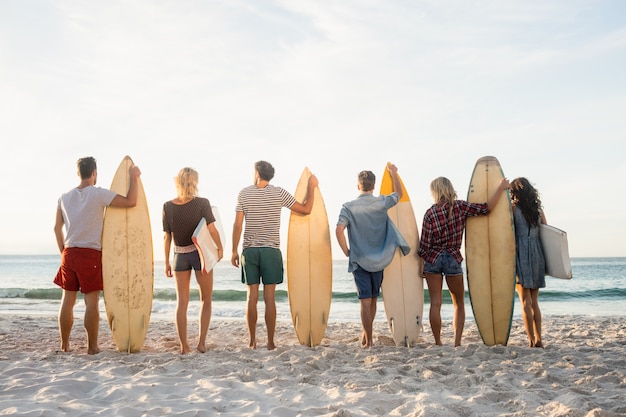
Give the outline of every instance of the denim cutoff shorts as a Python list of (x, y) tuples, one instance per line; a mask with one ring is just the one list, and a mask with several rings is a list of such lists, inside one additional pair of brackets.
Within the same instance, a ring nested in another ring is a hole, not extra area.
[(424, 272), (434, 274), (442, 274), (446, 276), (460, 275), (464, 274), (460, 263), (456, 261), (454, 257), (446, 251), (443, 251), (437, 258), (434, 263), (424, 262)]

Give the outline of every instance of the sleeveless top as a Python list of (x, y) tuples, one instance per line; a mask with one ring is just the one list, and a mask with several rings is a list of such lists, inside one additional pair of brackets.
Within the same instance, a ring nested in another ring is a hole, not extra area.
[(524, 288), (536, 289), (545, 287), (545, 260), (541, 243), (539, 236), (539, 226), (530, 227), (520, 210), (514, 207), (513, 211), (515, 227), (516, 249), (516, 267), (517, 283), (521, 284)]

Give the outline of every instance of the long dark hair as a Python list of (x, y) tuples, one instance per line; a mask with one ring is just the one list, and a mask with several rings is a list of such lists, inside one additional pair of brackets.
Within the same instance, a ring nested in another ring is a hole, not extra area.
[(520, 177), (513, 180), (510, 184), (510, 190), (514, 206), (520, 209), (529, 226), (537, 226), (539, 225), (542, 206), (538, 191), (530, 183), (525, 177)]

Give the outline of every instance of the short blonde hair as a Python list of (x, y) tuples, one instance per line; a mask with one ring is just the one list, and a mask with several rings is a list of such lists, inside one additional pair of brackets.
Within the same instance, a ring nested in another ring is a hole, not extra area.
[(185, 167), (180, 170), (178, 174), (175, 178), (175, 183), (177, 191), (177, 195), (179, 199), (183, 200), (187, 200), (192, 199), (197, 196), (198, 192), (198, 185), (199, 177), (198, 172), (191, 168)]

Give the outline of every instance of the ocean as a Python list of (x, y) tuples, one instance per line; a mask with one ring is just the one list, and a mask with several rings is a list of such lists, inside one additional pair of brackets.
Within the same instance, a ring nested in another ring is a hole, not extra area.
[[(540, 291), (539, 299), (543, 315), (626, 316), (626, 257), (613, 258), (572, 258), (573, 279), (565, 280), (547, 277), (547, 286)], [(0, 255), (0, 314), (38, 315), (56, 315), (60, 306), (61, 290), (52, 283), (60, 262), (60, 255)], [(243, 319), (245, 312), (246, 289), (240, 280), (240, 271), (224, 260), (214, 268), (213, 319)], [(352, 276), (347, 271), (347, 260), (334, 260), (333, 265), (333, 294), (329, 322), (360, 321), (360, 313)], [(174, 319), (176, 298), (174, 280), (165, 276), (163, 261), (156, 261), (154, 265), (154, 291), (152, 317), (156, 319)], [(277, 288), (277, 311), (279, 320), (290, 320), (286, 281)], [(191, 286), (192, 290), (189, 308), (189, 319), (197, 318), (199, 307), (197, 285), (192, 277)], [(448, 292), (444, 290), (444, 304), (441, 311), (443, 320), (452, 320), (453, 310)], [(379, 300), (376, 320), (385, 321), (383, 301)], [(469, 297), (466, 291), (466, 312), (468, 321), (473, 319)], [(427, 322), (429, 304), (428, 293), (425, 287), (424, 321)], [(520, 318), (522, 312), (516, 295), (515, 300), (514, 318)], [(75, 309), (77, 314), (85, 309), (80, 298)], [(258, 306), (259, 316), (263, 317), (263, 304), (261, 296)], [(104, 316), (105, 306), (101, 301), (101, 311)]]

